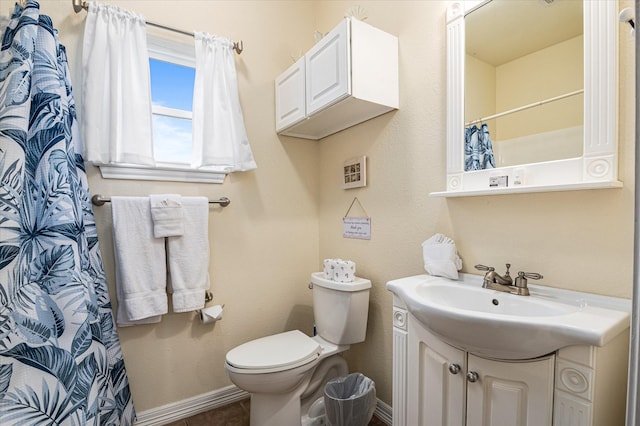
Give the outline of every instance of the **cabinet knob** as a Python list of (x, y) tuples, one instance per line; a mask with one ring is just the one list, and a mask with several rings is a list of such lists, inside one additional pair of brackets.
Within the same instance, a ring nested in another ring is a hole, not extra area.
[(452, 374), (458, 374), (461, 370), (461, 368), (459, 364), (454, 363), (450, 363), (448, 367), (449, 372)]
[(474, 383), (478, 381), (479, 380), (479, 376), (477, 372), (471, 371), (469, 372), (468, 372), (466, 376), (468, 381), (472, 383)]

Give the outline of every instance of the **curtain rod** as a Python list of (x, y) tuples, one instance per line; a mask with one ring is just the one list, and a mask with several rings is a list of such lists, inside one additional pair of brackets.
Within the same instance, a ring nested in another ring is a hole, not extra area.
[(544, 100), (536, 102), (520, 107), (489, 116), (466, 123), (465, 122), (465, 127), (475, 124), (490, 120), (528, 109), (548, 103), (563, 99), (572, 96), (584, 93), (584, 88), (576, 91), (564, 94)]
[[(185, 35), (192, 37), (194, 37), (194, 33), (155, 23), (154, 22), (146, 21), (147, 25), (166, 30)], [(72, 0), (73, 9), (77, 14), (83, 10), (88, 10), (88, 2), (81, 0)], [(237, 54), (241, 54), (243, 50), (243, 44), (242, 40), (237, 42), (233, 41), (233, 49)]]
[[(94, 194), (91, 199), (92, 204), (97, 206), (101, 206), (108, 202), (111, 202), (111, 198), (107, 196), (103, 196), (99, 194)], [(216, 200), (209, 200), (209, 204), (220, 204), (221, 207), (225, 207), (229, 205), (231, 201), (226, 197), (222, 197)]]

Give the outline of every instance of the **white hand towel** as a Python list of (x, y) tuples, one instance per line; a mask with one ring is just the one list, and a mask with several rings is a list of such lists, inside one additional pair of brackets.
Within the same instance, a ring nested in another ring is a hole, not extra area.
[(458, 279), (458, 272), (462, 267), (462, 261), (457, 253), (455, 242), (451, 239), (443, 235), (438, 233), (422, 243), (424, 266), (425, 270), (431, 275), (444, 277), (454, 279)]
[(159, 322), (161, 315), (168, 312), (168, 305), (166, 291), (166, 269), (165, 240), (154, 238), (149, 197), (111, 197), (116, 277), (116, 284), (118, 305), (117, 312), (117, 324), (121, 326)]
[(184, 225), (182, 205), (180, 195), (170, 194), (153, 194), (149, 196), (151, 208), (151, 214), (153, 221), (153, 225), (154, 237), (159, 238), (174, 236), (179, 236), (184, 234)]
[(182, 205), (185, 225), (184, 234), (180, 236), (167, 238), (168, 265), (173, 308), (173, 312), (187, 312), (204, 308), (206, 290), (209, 289), (209, 255), (208, 226), (209, 208), (208, 199), (204, 197), (182, 197)]

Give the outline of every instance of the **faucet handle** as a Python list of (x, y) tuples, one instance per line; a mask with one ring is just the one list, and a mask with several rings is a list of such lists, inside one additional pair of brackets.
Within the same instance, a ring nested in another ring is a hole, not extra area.
[(516, 287), (525, 288), (527, 287), (527, 279), (531, 279), (538, 280), (543, 278), (542, 274), (537, 273), (527, 272), (518, 271), (518, 276), (515, 281), (515, 285)]
[(478, 264), (474, 266), (477, 270), (484, 271), (493, 271), (496, 269), (493, 267), (491, 267), (480, 264)]
[(519, 278), (521, 276), (530, 279), (538, 280), (543, 278), (543, 276), (542, 275), (538, 273), (528, 272), (523, 272), (522, 271), (518, 272), (518, 274)]

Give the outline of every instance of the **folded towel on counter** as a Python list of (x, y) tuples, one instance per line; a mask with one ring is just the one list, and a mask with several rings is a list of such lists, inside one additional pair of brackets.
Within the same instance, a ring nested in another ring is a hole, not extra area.
[(160, 322), (160, 315), (169, 312), (166, 291), (166, 271), (165, 240), (154, 237), (149, 197), (121, 197), (111, 196), (116, 280), (116, 289), (118, 305), (117, 312), (117, 322), (119, 326), (124, 326)]
[(434, 276), (439, 276), (454, 279), (458, 279), (458, 272), (462, 267), (462, 261), (457, 253), (455, 242), (442, 234), (437, 233), (427, 240), (422, 243), (424, 264), (426, 272)]
[(209, 206), (208, 199), (204, 197), (182, 197), (182, 205), (185, 225), (183, 236), (167, 237), (168, 268), (170, 280), (169, 287), (172, 296), (173, 312), (184, 312), (203, 309), (205, 301), (205, 293), (209, 288), (209, 253), (208, 230)]
[(151, 211), (151, 215), (153, 222), (154, 237), (159, 238), (184, 235), (184, 223), (181, 196), (174, 194), (153, 194), (149, 196)]

